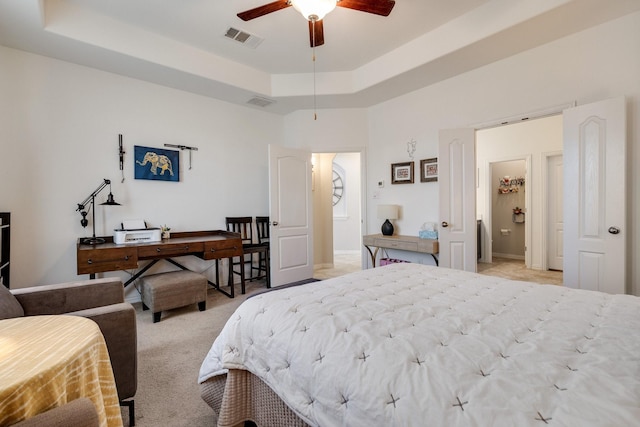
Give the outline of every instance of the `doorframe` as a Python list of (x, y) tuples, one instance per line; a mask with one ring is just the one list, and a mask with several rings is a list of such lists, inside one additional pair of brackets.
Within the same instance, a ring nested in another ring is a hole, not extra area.
[[(319, 154), (342, 153), (360, 153), (360, 219), (360, 235), (363, 236), (366, 234), (365, 226), (367, 223), (367, 201), (366, 160), (366, 147), (342, 147), (330, 149), (325, 147), (321, 149), (310, 148), (309, 150), (312, 156), (315, 153)], [(363, 247), (360, 248), (361, 256), (361, 269), (367, 269), (367, 257)], [(333, 233), (333, 225), (331, 230)]]
[[(577, 101), (572, 101), (542, 109), (521, 113), (511, 116), (498, 119), (494, 119), (486, 122), (475, 123), (465, 127), (474, 128), (476, 133), (482, 130), (514, 124), (528, 120), (532, 120), (559, 115), (563, 115), (565, 109), (571, 108), (577, 106)], [(525, 221), (525, 233), (527, 233), (527, 227), (529, 227), (528, 234), (524, 235), (527, 247), (525, 254), (525, 263), (530, 266), (532, 253), (530, 246), (531, 242), (531, 221)], [(484, 245), (482, 258), (478, 262), (490, 263), (492, 261), (491, 246)], [(531, 208), (532, 204), (532, 191), (529, 191), (526, 197), (527, 209)], [(527, 164), (527, 173), (531, 174), (531, 164)], [(546, 246), (542, 255), (546, 261)], [(530, 175), (524, 179), (531, 183)], [(485, 222), (486, 210), (483, 213), (483, 222)], [(490, 171), (489, 166), (485, 165), (487, 170)], [(477, 213), (477, 203), (474, 207)], [(546, 233), (546, 228), (541, 229)], [(488, 239), (490, 244), (492, 239)], [(484, 179), (490, 179), (490, 172), (489, 177)]]
[[(532, 156), (529, 154), (520, 156), (510, 156), (499, 158), (493, 158), (486, 161), (485, 166), (485, 209), (483, 213), (483, 221), (487, 230), (489, 235), (484, 246), (483, 257), (484, 263), (492, 263), (492, 193), (491, 189), (492, 169), (493, 164), (509, 161), (525, 160), (525, 185), (532, 186), (531, 176)], [(525, 214), (526, 212), (525, 228), (525, 264), (526, 268), (531, 268), (531, 260), (532, 256), (531, 249), (531, 219), (528, 212), (532, 205), (532, 190), (527, 191), (525, 186)]]
[[(549, 188), (548, 164), (551, 157), (560, 156), (564, 156), (563, 150), (558, 151), (544, 152), (542, 154), (541, 174), (542, 180), (542, 193), (543, 197), (541, 202), (542, 210), (544, 213), (548, 212)], [(541, 243), (542, 251), (542, 270), (547, 272), (548, 268), (548, 214), (543, 214), (541, 220), (541, 229), (543, 230)], [(563, 204), (564, 202), (564, 196), (563, 198)]]

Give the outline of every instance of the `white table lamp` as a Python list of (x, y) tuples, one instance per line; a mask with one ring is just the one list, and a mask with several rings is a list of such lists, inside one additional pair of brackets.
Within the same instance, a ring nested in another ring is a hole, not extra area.
[(393, 235), (394, 229), (393, 224), (388, 220), (398, 219), (399, 205), (378, 205), (377, 213), (378, 219), (385, 219), (381, 229), (383, 235), (388, 236)]

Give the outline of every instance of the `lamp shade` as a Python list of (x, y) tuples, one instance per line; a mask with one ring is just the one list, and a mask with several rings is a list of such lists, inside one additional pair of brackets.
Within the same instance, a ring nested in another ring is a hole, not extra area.
[(377, 212), (377, 217), (380, 219), (398, 219), (399, 205), (378, 205)]
[(110, 192), (107, 199), (108, 200), (103, 203), (100, 204), (103, 205), (120, 205), (120, 203), (117, 203), (114, 199), (114, 197), (112, 193)]
[(296, 10), (302, 14), (305, 19), (317, 21), (323, 19), (325, 15), (333, 10), (336, 6), (337, 0), (292, 0), (291, 3)]

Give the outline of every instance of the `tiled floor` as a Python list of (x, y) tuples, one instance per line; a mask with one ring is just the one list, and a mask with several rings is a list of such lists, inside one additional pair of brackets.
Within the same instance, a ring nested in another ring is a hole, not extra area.
[(526, 269), (524, 261), (504, 258), (493, 257), (493, 263), (478, 263), (477, 271), (482, 274), (507, 278), (515, 280), (519, 280), (546, 284), (563, 285), (563, 271), (549, 271)]
[[(478, 263), (478, 272), (482, 274), (532, 282), (558, 285), (562, 285), (563, 281), (563, 273), (560, 271), (546, 271), (529, 269), (525, 268), (524, 261), (511, 259), (494, 257), (492, 263)], [(334, 268), (315, 269), (314, 273), (314, 278), (323, 279), (339, 276), (352, 272), (361, 270), (361, 258), (360, 253), (339, 253), (334, 255)]]
[(314, 278), (319, 279), (326, 279), (343, 275), (351, 272), (360, 271), (361, 269), (361, 254), (358, 252), (349, 252), (345, 253), (338, 253), (334, 254), (334, 267), (332, 268), (314, 269)]

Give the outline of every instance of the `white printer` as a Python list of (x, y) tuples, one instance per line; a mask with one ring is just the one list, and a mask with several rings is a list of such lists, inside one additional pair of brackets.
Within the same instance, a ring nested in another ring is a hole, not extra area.
[(119, 244), (137, 243), (156, 242), (161, 241), (161, 228), (147, 228), (145, 220), (127, 220), (122, 222), (121, 229), (115, 229), (114, 232), (113, 239), (114, 243)]

